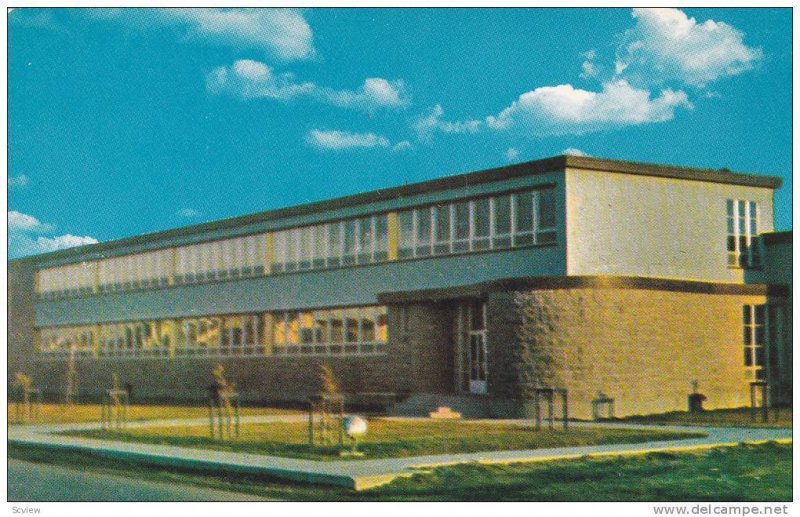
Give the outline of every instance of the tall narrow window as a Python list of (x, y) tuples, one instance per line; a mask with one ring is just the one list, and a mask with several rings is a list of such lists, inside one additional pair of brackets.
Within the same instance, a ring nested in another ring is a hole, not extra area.
[(367, 217), (359, 220), (359, 246), (358, 263), (361, 264), (371, 263), (373, 259), (374, 232), (373, 227), (373, 217)]
[(299, 316), (299, 340), (301, 344), (300, 352), (306, 354), (313, 353), (313, 349), (312, 345), (314, 340), (313, 325), (313, 312), (301, 312)]
[(273, 272), (279, 273), (285, 271), (286, 255), (286, 249), (287, 245), (286, 240), (286, 231), (278, 231), (273, 234), (273, 262), (271, 268)]
[(316, 269), (324, 268), (326, 264), (326, 257), (328, 257), (327, 250), (327, 243), (328, 239), (327, 232), (328, 225), (319, 225), (314, 227), (313, 226), (314, 238), (314, 250), (313, 267)]
[(454, 220), (452, 224), (454, 225), (454, 230), (453, 251), (456, 252), (470, 251), (470, 203), (466, 201), (454, 204)]
[(451, 236), (451, 219), (450, 204), (433, 206), (435, 227), (434, 228), (434, 244), (433, 248), (434, 254), (447, 254), (451, 252), (450, 246)]
[(298, 237), (297, 229), (285, 230), (285, 247), (286, 251), (285, 260), (285, 271), (295, 271), (297, 268), (297, 263)]
[(491, 245), (490, 237), (491, 219), (491, 210), (489, 197), (473, 201), (473, 213), (474, 217), (473, 228), (473, 249), (478, 250), (489, 249)]
[(328, 313), (325, 311), (317, 311), (315, 314), (314, 328), (315, 340), (316, 343), (327, 343), (330, 339), (328, 324)]
[(533, 192), (525, 192), (514, 195), (515, 215), (515, 225), (514, 244), (515, 246), (531, 244), (534, 242), (533, 229), (534, 229), (533, 216)]
[(311, 268), (313, 257), (313, 227), (298, 228), (299, 237), (298, 268), (301, 270), (306, 270)]
[(386, 214), (382, 214), (374, 216), (375, 236), (375, 247), (374, 260), (379, 262), (384, 261), (388, 258), (388, 219)]
[(555, 197), (555, 190), (551, 188), (549, 189), (541, 190), (537, 192), (538, 200), (537, 206), (538, 206), (537, 226), (536, 243), (546, 243), (555, 242), (556, 238), (556, 220)]
[(511, 196), (500, 196), (493, 199), (493, 248), (506, 248), (511, 246)]
[(398, 254), (399, 258), (409, 258), (414, 256), (414, 236), (413, 211), (409, 210), (398, 213), (399, 236), (398, 249)]
[(344, 246), (343, 265), (352, 265), (356, 263), (356, 256), (358, 252), (358, 220), (351, 220), (344, 223)]
[(764, 368), (766, 364), (766, 338), (765, 305), (743, 305), (743, 333), (744, 355), (744, 365), (748, 373), (749, 379), (762, 380), (765, 378)]
[(342, 222), (336, 222), (328, 225), (328, 254), (327, 263), (328, 267), (337, 267), (341, 265), (342, 245)]
[(431, 207), (424, 208), (415, 210), (416, 244), (416, 257), (427, 256), (431, 254), (431, 233), (432, 229), (431, 220)]
[(759, 207), (757, 203), (752, 201), (728, 199), (726, 203), (727, 227), (727, 247), (728, 265), (746, 268), (756, 268), (761, 266), (761, 256), (758, 239), (759, 225)]

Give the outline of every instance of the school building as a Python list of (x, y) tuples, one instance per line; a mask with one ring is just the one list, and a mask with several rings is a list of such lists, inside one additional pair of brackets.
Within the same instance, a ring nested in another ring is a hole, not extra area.
[(695, 383), (708, 408), (748, 406), (751, 381), (768, 382), (771, 404), (790, 402), (792, 381), (791, 232), (773, 232), (773, 195), (782, 180), (768, 176), (571, 156), (561, 156), (38, 255), (8, 262), (8, 384), (19, 370), (52, 395), (63, 389), (69, 363), (78, 373), (81, 397), (97, 397), (110, 386), (112, 373), (133, 388), (133, 400), (206, 401), (213, 367), (222, 363), (244, 400), (265, 403), (303, 401), (320, 390), (319, 366), (329, 364), (352, 404), (383, 400), (395, 414), (425, 414), (443, 404), (470, 416), (517, 416), (529, 414), (534, 390), (545, 386), (568, 389), (571, 415), (586, 418), (599, 393), (614, 399), (617, 416), (685, 409)]

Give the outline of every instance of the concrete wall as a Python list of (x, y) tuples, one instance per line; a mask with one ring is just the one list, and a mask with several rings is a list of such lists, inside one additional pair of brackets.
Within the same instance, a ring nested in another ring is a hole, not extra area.
[[(773, 227), (773, 193), (771, 189), (625, 174), (612, 174), (598, 171), (568, 170), (566, 174), (567, 270), (569, 275), (604, 274), (630, 275), (732, 282), (745, 281), (743, 269), (727, 267), (726, 239), (727, 235), (726, 199), (744, 199), (756, 201), (760, 206), (760, 232), (771, 231)], [(748, 283), (763, 283), (763, 274), (748, 271)]]
[(742, 322), (742, 304), (765, 304), (765, 296), (717, 295), (633, 289), (562, 289), (496, 293), (490, 297), (490, 338), (493, 369), (490, 378), (490, 395), (525, 399), (532, 395), (531, 389), (538, 385), (566, 387), (569, 391), (571, 415), (588, 419), (591, 415), (591, 403), (599, 390), (616, 399), (616, 416), (685, 410), (692, 380), (698, 380), (700, 392), (707, 395), (707, 408), (737, 407), (749, 404), (749, 383), (743, 363)]

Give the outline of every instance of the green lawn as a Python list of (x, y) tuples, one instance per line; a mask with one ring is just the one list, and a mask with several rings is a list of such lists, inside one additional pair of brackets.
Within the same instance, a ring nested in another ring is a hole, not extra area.
[(386, 486), (359, 493), (343, 489), (307, 486), (280, 482), (257, 476), (186, 472), (123, 462), (111, 462), (107, 459), (68, 451), (48, 451), (11, 445), (8, 449), (9, 456), (29, 461), (62, 464), (71, 468), (119, 475), (168, 483), (183, 483), (294, 501), (635, 501), (647, 502), (668, 501), (792, 501), (792, 445), (768, 443), (757, 445), (741, 445), (688, 453), (653, 453), (637, 456), (595, 458), (497, 466), (472, 464), (440, 468), (405, 479), (399, 479)]
[[(97, 404), (76, 404), (69, 407), (64, 404), (54, 404), (47, 403), (39, 405), (39, 417), (30, 423), (70, 423), (99, 422), (101, 418), (101, 406)], [(131, 405), (128, 409), (128, 421), (138, 421), (158, 419), (199, 418), (208, 416), (208, 408), (203, 406), (154, 405)], [(240, 409), (242, 415), (299, 414), (301, 412), (293, 410), (259, 407), (244, 407)], [(12, 424), (16, 423), (15, 403), (7, 402), (8, 422)]]
[[(543, 430), (538, 432), (516, 424), (460, 421), (370, 419), (368, 435), (360, 441), (359, 449), (365, 453), (365, 458), (396, 457), (483, 451), (532, 449), (615, 443), (637, 443), (649, 441), (704, 436), (700, 433), (680, 433), (664, 431), (596, 428), (575, 428), (568, 430)], [(239, 439), (223, 442), (211, 441), (208, 426), (150, 427), (111, 432), (99, 430), (67, 432), (66, 435), (180, 446), (322, 460), (338, 459), (342, 447), (338, 445), (309, 447), (307, 443), (307, 425), (303, 423), (242, 424)]]
[(760, 411), (756, 416), (756, 422), (753, 421), (750, 407), (727, 409), (708, 410), (700, 413), (691, 413), (680, 411), (648, 415), (627, 417), (614, 420), (634, 423), (668, 425), (690, 425), (721, 426), (787, 428), (792, 428), (792, 408), (770, 409), (769, 422), (762, 422)]

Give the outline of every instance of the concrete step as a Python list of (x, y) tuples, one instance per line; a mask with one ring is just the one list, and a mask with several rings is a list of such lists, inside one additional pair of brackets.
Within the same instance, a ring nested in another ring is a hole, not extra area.
[(492, 399), (482, 396), (439, 394), (414, 394), (405, 401), (389, 406), (388, 414), (395, 416), (413, 416), (428, 417), (432, 412), (436, 412), (439, 407), (448, 407), (454, 412), (460, 413), (464, 418), (485, 418), (494, 416), (492, 409)]

